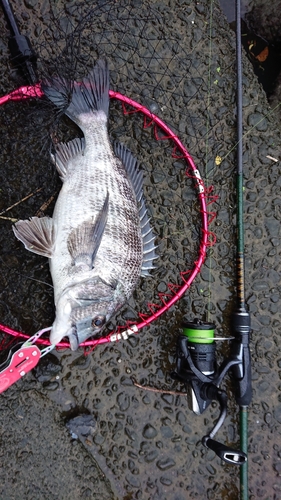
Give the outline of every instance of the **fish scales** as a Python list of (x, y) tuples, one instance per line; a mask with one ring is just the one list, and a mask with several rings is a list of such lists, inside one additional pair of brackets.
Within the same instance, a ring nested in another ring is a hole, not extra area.
[(109, 75), (106, 61), (99, 60), (88, 77), (79, 83), (72, 82), (72, 96), (70, 102), (66, 102), (65, 86), (67, 82), (60, 78), (45, 82), (43, 88), (46, 96), (80, 127), (84, 135), (84, 139), (75, 139), (66, 144), (55, 145), (56, 154), (51, 155), (63, 182), (55, 207), (52, 219), (47, 217), (41, 219), (34, 217), (27, 221), (18, 221), (13, 229), (16, 236), (31, 251), (49, 258), (51, 274), (54, 286), (54, 298), (56, 309), (56, 315), (49, 340), (56, 345), (63, 337), (68, 336), (71, 348), (76, 351), (80, 343), (91, 337), (100, 336), (110, 318), (126, 301), (132, 293), (141, 274), (148, 275), (156, 255), (153, 235), (144, 203), (142, 188), (142, 175), (137, 163), (131, 152), (121, 145), (115, 145), (116, 155), (109, 140), (107, 128), (107, 119), (109, 103)]
[[(87, 219), (88, 214), (92, 214), (92, 222), (101, 210), (107, 194), (109, 194), (109, 206), (107, 222), (95, 263), (92, 275), (97, 275), (102, 268), (105, 279), (114, 274), (124, 284), (125, 292), (128, 299), (139, 275), (142, 259), (142, 241), (138, 219), (138, 209), (132, 187), (122, 164), (114, 155), (107, 136), (106, 124), (98, 122), (95, 128), (91, 125), (88, 130), (84, 127), (86, 146), (84, 154), (74, 159), (58, 198), (53, 217), (58, 235), (56, 242), (59, 252), (53, 252), (56, 257), (51, 260), (51, 268), (59, 277), (55, 289), (55, 297), (59, 295), (69, 279), (68, 270), (71, 263), (71, 257), (67, 249), (67, 238), (71, 230)], [(127, 261), (130, 261), (130, 273), (122, 272), (127, 269)], [(101, 134), (101, 124), (104, 128), (105, 133)], [(81, 204), (80, 193), (83, 193), (83, 199)], [(66, 269), (65, 273), (58, 272), (61, 269)], [(63, 227), (60, 231), (59, 223)], [(135, 279), (131, 279), (132, 273)]]

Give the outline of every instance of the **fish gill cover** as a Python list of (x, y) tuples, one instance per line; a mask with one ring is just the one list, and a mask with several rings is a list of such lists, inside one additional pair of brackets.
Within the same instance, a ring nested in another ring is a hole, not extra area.
[[(192, 156), (207, 186), (216, 186), (210, 194), (210, 212), (217, 212), (210, 228), (216, 234), (217, 242), (210, 250), (200, 275), (182, 300), (146, 330), (126, 342), (98, 348), (91, 357), (73, 359), (71, 354), (64, 353), (59, 389), (70, 392), (72, 403), (94, 415), (97, 421), (96, 432), (87, 449), (119, 491), (118, 497), (147, 499), (220, 498), (237, 498), (237, 471), (221, 464), (211, 451), (201, 448), (203, 417), (194, 417), (188, 409), (185, 397), (137, 392), (130, 378), (132, 374), (142, 382), (167, 388), (179, 388), (168, 376), (174, 364), (175, 342), (184, 314), (189, 319), (197, 317), (218, 323), (217, 333), (227, 334), (229, 313), (234, 302), (234, 201), (235, 95), (234, 36), (229, 30), (216, 2), (163, 1), (152, 3), (145, 1), (84, 2), (27, 2), (30, 8), (16, 7), (22, 33), (28, 34), (38, 57), (39, 80), (59, 75), (67, 80), (80, 79), (88, 73), (97, 59), (106, 57), (110, 70), (110, 86), (149, 108), (175, 131)], [(1, 322), (30, 334), (52, 323), (54, 317), (53, 294), (47, 260), (27, 252), (14, 238), (11, 228), (13, 222), (39, 214), (51, 215), (61, 184), (50, 161), (51, 135), (53, 142), (72, 139), (80, 133), (68, 120), (55, 116), (53, 107), (44, 100), (17, 103), (11, 102), (0, 108), (1, 140), (0, 202), (1, 244)], [(170, 293), (169, 284), (179, 285), (180, 273), (191, 268), (198, 257), (201, 225), (198, 198), (193, 180), (186, 176), (186, 166), (182, 159), (173, 157), (173, 144), (147, 123), (139, 113), (124, 112), (120, 102), (111, 100), (109, 136), (127, 145), (140, 161), (144, 172), (144, 194), (157, 240), (159, 257), (151, 278), (142, 278), (133, 296), (108, 328), (114, 329), (117, 324), (137, 320), (139, 312), (147, 313), (149, 303), (162, 303), (158, 293)], [(1, 96), (23, 84), (10, 63), (6, 46), (5, 23), (1, 17)], [(259, 89), (251, 87), (246, 76), (244, 82), (245, 101), (249, 126), (265, 127), (267, 122), (259, 125), (258, 116), (266, 107)], [(261, 167), (255, 164), (258, 155), (249, 155), (247, 143), (245, 149), (245, 175), (252, 198)], [(224, 430), (224, 441), (237, 442), (235, 412), (232, 405)], [(258, 247), (246, 240), (246, 249), (257, 262), (260, 257)], [(217, 415), (217, 408), (211, 408), (208, 416), (212, 422)], [(87, 484), (95, 498), (95, 489), (88, 477)], [(276, 177), (272, 168), (268, 173), (272, 182)], [(257, 459), (255, 470), (258, 476), (260, 463)], [(249, 207), (248, 226), (253, 221)], [(31, 197), (6, 210), (32, 193)]]

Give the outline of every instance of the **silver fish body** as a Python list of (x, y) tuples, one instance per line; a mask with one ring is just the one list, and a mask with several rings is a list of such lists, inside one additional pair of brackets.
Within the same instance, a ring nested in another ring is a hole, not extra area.
[[(30, 251), (49, 257), (50, 267), (53, 282), (56, 313), (50, 336), (51, 343), (58, 344), (65, 335), (69, 337), (71, 348), (75, 351), (80, 343), (93, 336), (100, 336), (108, 320), (129, 298), (136, 286), (141, 274), (146, 275), (153, 266), (152, 261), (156, 257), (154, 239), (145, 208), (142, 189), (142, 174), (134, 157), (125, 147), (117, 144), (114, 152), (108, 137), (107, 120), (109, 101), (109, 76), (106, 62), (99, 60), (88, 77), (80, 83), (73, 82), (72, 97), (65, 112), (83, 130), (84, 138), (58, 145), (52, 158), (63, 182), (55, 207), (52, 218), (33, 218), (28, 221), (18, 221), (13, 229), (17, 238), (21, 240)], [(65, 83), (61, 78), (44, 83), (44, 92), (59, 108), (66, 104), (62, 91)]]

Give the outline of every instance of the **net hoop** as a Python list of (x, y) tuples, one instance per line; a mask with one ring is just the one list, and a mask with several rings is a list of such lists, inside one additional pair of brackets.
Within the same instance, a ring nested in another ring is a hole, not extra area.
[[(90, 347), (93, 348), (100, 344), (126, 339), (130, 336), (137, 333), (143, 328), (147, 326), (158, 318), (178, 301), (188, 289), (200, 271), (206, 256), (207, 248), (213, 244), (215, 240), (213, 233), (209, 232), (208, 227), (215, 214), (207, 210), (208, 198), (213, 199), (210, 195), (210, 189), (205, 186), (198, 169), (189, 153), (176, 134), (158, 116), (154, 114), (146, 107), (126, 96), (118, 92), (110, 90), (109, 93), (111, 99), (115, 99), (121, 102), (124, 114), (141, 113), (144, 117), (144, 128), (154, 126), (154, 133), (157, 140), (169, 140), (173, 142), (174, 146), (172, 157), (184, 160), (187, 165), (187, 175), (193, 179), (198, 195), (200, 205), (201, 219), (201, 238), (199, 246), (198, 257), (190, 271), (182, 272), (180, 274), (182, 281), (181, 285), (169, 285), (170, 294), (158, 294), (163, 305), (155, 304), (148, 304), (150, 314), (145, 314), (139, 313), (140, 321), (129, 323), (125, 326), (118, 326), (116, 332), (111, 332), (105, 337), (99, 339), (86, 341), (80, 344), (80, 347), (86, 348)], [(33, 86), (24, 86), (0, 98), (0, 106), (10, 101), (20, 101), (32, 98), (40, 98), (45, 96), (39, 83)], [(24, 333), (12, 329), (4, 325), (0, 324), (0, 330), (5, 333), (12, 336), (27, 340), (31, 337)], [(49, 340), (39, 337), (36, 343), (42, 345), (50, 345)], [(69, 348), (71, 344), (62, 341), (55, 346), (58, 348)], [(158, 129), (165, 134), (162, 137), (157, 134)]]

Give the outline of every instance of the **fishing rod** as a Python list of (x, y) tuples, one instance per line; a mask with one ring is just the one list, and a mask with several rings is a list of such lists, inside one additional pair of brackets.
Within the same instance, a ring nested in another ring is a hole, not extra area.
[[(236, 392), (235, 397), (240, 409), (240, 446), (244, 453), (247, 453), (248, 429), (248, 407), (252, 398), (251, 369), (251, 358), (249, 345), (251, 328), (249, 311), (247, 311), (245, 301), (245, 268), (244, 245), (243, 189), (243, 156), (242, 139), (243, 135), (242, 88), (242, 56), (241, 33), (241, 4), (240, 0), (236, 0), (236, 37), (237, 91), (237, 178), (236, 182), (237, 212), (237, 261), (236, 265), (237, 275), (237, 299), (236, 310), (233, 316), (233, 321), (232, 326), (234, 337), (232, 348), (235, 352), (241, 343), (243, 347), (241, 354), (242, 361), (240, 369), (237, 367), (233, 369), (233, 373), (236, 383)], [(240, 470), (240, 500), (248, 500), (248, 464), (244, 463)]]
[[(202, 440), (204, 446), (213, 450), (224, 462), (240, 465), (240, 500), (247, 500), (248, 496), (247, 434), (247, 411), (252, 398), (251, 377), (251, 364), (249, 343), (250, 339), (250, 316), (245, 303), (245, 289), (244, 276), (245, 272), (244, 253), (243, 193), (243, 161), (242, 138), (243, 133), (242, 116), (242, 88), (241, 37), (241, 23), (240, 0), (236, 0), (236, 46), (237, 78), (237, 166), (236, 181), (237, 217), (236, 288), (236, 308), (232, 315), (231, 320), (232, 339), (230, 345), (230, 355), (218, 368), (216, 360), (215, 340), (227, 340), (222, 338), (215, 337), (215, 324), (196, 320), (183, 323), (183, 332), (179, 336), (177, 344), (176, 363), (176, 369), (172, 374), (173, 378), (182, 381), (186, 385), (190, 406), (194, 413), (200, 415), (206, 410), (212, 401), (218, 401), (220, 408), (220, 415), (212, 430)], [(224, 378), (230, 370), (235, 386), (235, 399), (240, 409), (240, 451), (214, 440), (214, 437), (222, 425), (226, 416), (227, 408), (227, 393), (219, 387)]]
[(36, 66), (37, 57), (36, 54), (32, 48), (30, 41), (28, 37), (20, 33), (16, 19), (12, 8), (8, 0), (1, 0), (2, 7), (11, 35), (8, 41), (8, 45), (11, 55), (11, 61), (13, 65), (19, 69), (26, 82), (31, 85), (38, 83), (38, 78)]

